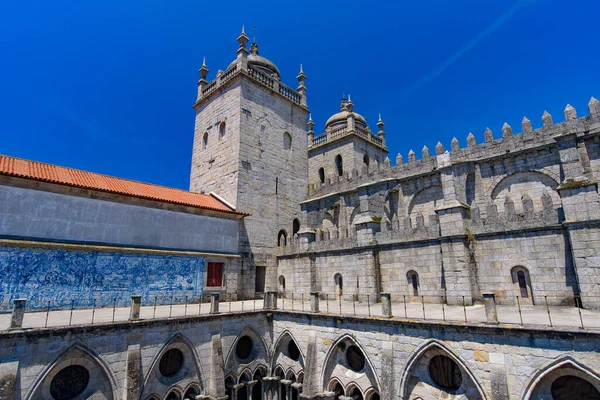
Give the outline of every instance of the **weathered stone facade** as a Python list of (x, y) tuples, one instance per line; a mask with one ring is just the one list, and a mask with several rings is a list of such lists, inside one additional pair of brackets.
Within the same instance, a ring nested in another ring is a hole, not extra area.
[[(466, 148), (461, 149), (458, 142), (453, 140), (451, 152), (438, 143), (435, 157), (424, 147), (422, 159), (418, 161), (411, 150), (406, 164), (400, 155), (396, 158), (398, 165), (392, 167), (389, 159), (382, 163), (344, 171), (342, 175), (321, 182), (310, 179), (308, 199), (302, 202), (302, 229), (289, 246), (278, 248), (279, 276), (288, 292), (317, 291), (331, 295), (354, 296), (362, 300), (366, 295), (375, 296), (381, 291), (410, 296), (426, 296), (425, 301), (472, 302), (481, 300), (481, 292), (494, 292), (499, 303), (514, 304), (517, 295), (527, 303), (546, 300), (551, 304), (573, 305), (575, 296), (581, 296), (585, 307), (600, 307), (600, 281), (596, 273), (599, 206), (596, 170), (600, 129), (600, 117), (597, 100), (591, 99), (588, 117), (576, 118), (570, 105), (565, 111), (566, 121), (555, 125), (547, 112), (543, 116), (544, 126), (534, 131), (526, 118), (523, 123), (523, 133), (514, 136), (508, 124), (503, 127), (503, 138), (494, 140), (492, 131), (486, 130), (486, 143), (477, 144), (471, 134)], [(326, 132), (329, 149), (316, 156), (318, 163), (313, 163), (310, 148), (323, 145), (318, 136), (309, 143), (309, 166), (336, 165), (337, 143), (344, 149), (348, 137), (362, 137), (346, 130), (341, 137), (330, 138), (330, 133)], [(340, 290), (340, 276), (345, 287)]]

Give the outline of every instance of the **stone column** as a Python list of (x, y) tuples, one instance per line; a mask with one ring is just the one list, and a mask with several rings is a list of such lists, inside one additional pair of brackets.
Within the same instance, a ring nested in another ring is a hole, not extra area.
[(210, 313), (212, 314), (219, 313), (219, 293), (211, 293), (211, 304)]
[(19, 382), (18, 376), (19, 374), (19, 361), (9, 360), (11, 361), (0, 361), (0, 399), (14, 399), (21, 398)]
[(132, 302), (131, 304), (129, 321), (136, 321), (140, 319), (140, 315), (141, 297), (140, 295), (134, 295), (132, 296), (131, 297)]
[(140, 396), (140, 390), (142, 382), (141, 369), (141, 351), (140, 344), (132, 344), (128, 346), (127, 352), (126, 375), (126, 383), (125, 400), (137, 400)]
[(383, 318), (390, 318), (393, 316), (392, 314), (391, 297), (390, 293), (381, 293), (380, 296), (382, 308), (382, 314)]
[[(246, 384), (242, 383), (241, 383), (234, 385), (232, 388), (232, 400), (238, 400), (238, 391)], [(246, 399), (239, 399), (242, 400), (248, 400)]]
[[(245, 383), (247, 388), (247, 400), (252, 400), (252, 392), (253, 388), (258, 382), (257, 380), (253, 380)], [(242, 400), (241, 398), (240, 400)]]
[(495, 298), (495, 293), (482, 293), (484, 303), (487, 322), (493, 324), (498, 324), (498, 319)]
[(15, 299), (13, 303), (13, 307), (11, 319), (10, 329), (18, 329), (22, 327), (26, 304), (27, 299)]
[(311, 312), (314, 313), (318, 313), (319, 311), (319, 292), (312, 292), (310, 293), (311, 299)]

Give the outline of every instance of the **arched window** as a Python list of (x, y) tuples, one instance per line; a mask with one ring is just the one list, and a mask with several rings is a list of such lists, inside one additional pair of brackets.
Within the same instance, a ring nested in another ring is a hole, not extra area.
[(527, 287), (525, 275), (523, 271), (518, 271), (517, 274), (517, 278), (520, 291), (521, 297), (525, 298), (529, 298)]
[(291, 150), (292, 146), (292, 137), (290, 133), (286, 132), (284, 132), (283, 135), (283, 146), (284, 150)]
[(208, 141), (208, 132), (205, 132), (203, 136), (202, 147), (204, 149), (208, 148), (207, 147)]
[(325, 182), (325, 175), (324, 168), (321, 168), (318, 170), (320, 182), (323, 183)]
[(234, 379), (230, 376), (228, 376), (225, 380), (225, 386), (228, 398), (228, 400), (232, 400), (233, 398), (233, 387), (235, 384), (235, 383)]
[(224, 121), (220, 123), (219, 128), (219, 138), (223, 138), (225, 136), (226, 130), (226, 124)]
[(407, 275), (408, 283), (408, 290), (410, 295), (415, 296), (419, 296), (419, 278), (417, 272), (413, 271), (409, 271)]
[(286, 286), (285, 278), (282, 274), (278, 279), (279, 289), (279, 293), (283, 295), (285, 294)]
[(280, 230), (278, 234), (278, 246), (286, 246), (287, 240), (287, 234), (285, 230)]
[(330, 391), (335, 393), (334, 394), (334, 400), (339, 400), (340, 396), (344, 396), (344, 390), (341, 384), (336, 380), (337, 381), (332, 381), (330, 384)]
[(354, 400), (363, 400), (363, 398), (362, 394), (359, 389), (356, 386), (349, 390), (349, 396), (347, 397), (351, 397)]
[(335, 162), (338, 174), (338, 176), (342, 176), (343, 174), (343, 165), (342, 156), (338, 154), (335, 158)]
[(526, 304), (534, 304), (534, 302), (529, 271), (525, 267), (521, 266), (515, 266), (511, 271), (511, 275), (513, 286), (513, 292), (515, 296), (518, 296), (520, 301)]
[(293, 236), (297, 234), (299, 232), (300, 228), (300, 222), (297, 218), (293, 220)]
[(369, 157), (366, 153), (363, 158), (364, 165), (365, 164), (368, 168), (370, 161)]
[(259, 368), (255, 373), (253, 379), (256, 383), (252, 388), (251, 399), (254, 400), (261, 400), (262, 398), (262, 379), (265, 375), (263, 371)]
[(342, 275), (338, 273), (339, 274), (335, 274), (334, 279), (336, 295), (337, 297), (341, 297), (343, 294), (343, 280)]

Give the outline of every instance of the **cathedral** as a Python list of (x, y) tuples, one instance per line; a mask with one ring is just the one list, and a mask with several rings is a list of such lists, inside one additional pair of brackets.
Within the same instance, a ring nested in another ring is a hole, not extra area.
[[(316, 127), (309, 111), (305, 72), (301, 67), (293, 85), (241, 30), (235, 59), (211, 78), (205, 61), (199, 71), (189, 191), (170, 188), (0, 155), (0, 320), (11, 324), (0, 328), (0, 399), (273, 400), (432, 400), (600, 399), (600, 329), (584, 325), (583, 316), (600, 310), (600, 102), (592, 97), (585, 117), (568, 104), (561, 123), (544, 111), (539, 127), (524, 117), (520, 134), (505, 122), (500, 135), (486, 129), (483, 143), (477, 143), (474, 134), (435, 147), (390, 158), (382, 117), (371, 127), (348, 95), (335, 105), (324, 127)], [(499, 323), (495, 307), (518, 307), (520, 323)], [(551, 319), (551, 309), (579, 313), (580, 327)], [(444, 320), (426, 319), (426, 304), (441, 310)], [(468, 321), (467, 310), (485, 310), (486, 320)], [(423, 319), (407, 318), (407, 307), (422, 307)], [(64, 313), (64, 323), (47, 323), (53, 311)], [(464, 321), (446, 319), (453, 309), (464, 313)], [(185, 314), (173, 315), (172, 308), (185, 304)], [(210, 298), (210, 312), (200, 312), (205, 298)], [(91, 321), (76, 319), (86, 310), (91, 310)], [(551, 323), (536, 324), (537, 310)], [(156, 316), (157, 306), (168, 307), (168, 315)], [(106, 311), (110, 318), (94, 323), (94, 317)], [(356, 306), (368, 307), (368, 315), (357, 315)], [(523, 319), (521, 306), (530, 311), (531, 320)], [(199, 306), (197, 314), (188, 315), (188, 308)], [(371, 306), (384, 310), (371, 316)], [(339, 304), (339, 312), (330, 310), (330, 304)], [(293, 308), (299, 298), (303, 308)]]

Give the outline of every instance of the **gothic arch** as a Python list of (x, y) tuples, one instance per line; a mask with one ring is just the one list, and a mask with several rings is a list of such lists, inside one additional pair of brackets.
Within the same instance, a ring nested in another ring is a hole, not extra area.
[(489, 195), (491, 196), (493, 192), (501, 182), (515, 175), (525, 173), (537, 174), (551, 180), (552, 184), (552, 189), (556, 189), (560, 184), (560, 176), (555, 173), (551, 171), (540, 171), (528, 169), (521, 169), (508, 174), (498, 176), (493, 179), (491, 187), (493, 188)]
[(77, 341), (71, 344), (56, 357), (54, 361), (37, 377), (27, 393), (23, 399), (51, 398), (50, 393), (50, 385), (53, 377), (62, 369), (72, 364), (74, 358), (82, 365), (88, 369), (90, 377), (88, 386), (83, 393), (91, 391), (89, 394), (99, 391), (105, 395), (105, 399), (116, 400), (120, 398), (118, 391), (117, 381), (107, 363), (91, 348), (82, 342)]
[[(171, 393), (175, 387), (180, 392), (180, 399), (184, 392), (181, 389), (180, 385), (189, 386), (195, 384), (202, 390), (204, 386), (202, 379), (204, 375), (200, 362), (200, 358), (195, 347), (189, 338), (179, 332), (175, 332), (165, 342), (159, 350), (150, 364), (147, 369), (143, 380), (142, 395), (146, 396), (146, 392), (155, 393)], [(171, 377), (166, 377), (161, 374), (159, 370), (160, 361), (163, 355), (171, 349), (179, 349), (184, 356), (184, 361), (180, 371)]]
[[(412, 372), (423, 356), (432, 351), (436, 353), (435, 355), (443, 355), (448, 357), (454, 361), (459, 367), (462, 373), (467, 375), (467, 377), (472, 383), (481, 399), (490, 400), (482, 384), (472, 372), (463, 359), (457, 355), (443, 343), (434, 339), (427, 342), (414, 351), (412, 355), (408, 359), (401, 376), (399, 388), (399, 398), (404, 399), (409, 398), (409, 385)], [(465, 380), (463, 377), (463, 383)]]
[[(257, 365), (262, 366), (269, 365), (269, 361), (271, 358), (271, 354), (268, 346), (265, 340), (252, 325), (247, 325), (239, 333), (230, 347), (225, 358), (225, 376), (233, 374), (239, 375), (241, 380), (242, 373), (248, 369), (251, 378), (252, 376), (252, 368), (256, 368)], [(240, 339), (245, 336), (248, 336), (252, 339), (253, 347), (248, 361), (239, 360), (236, 355), (236, 347)]]
[[(289, 372), (291, 369), (295, 374), (297, 376), (304, 371), (305, 363), (305, 356), (298, 342), (289, 330), (284, 330), (279, 336), (274, 346), (273, 357), (271, 363), (271, 370), (274, 371), (278, 368)], [(294, 343), (299, 353), (299, 357), (294, 360), (289, 353), (289, 343)]]
[(183, 392), (178, 388), (174, 387), (170, 389), (164, 397), (165, 400), (170, 400), (170, 396), (173, 394), (179, 399), (183, 399)]
[(354, 223), (354, 221), (356, 218), (360, 213), (360, 204), (357, 204), (353, 209), (350, 216), (350, 225), (351, 227)]
[[(330, 346), (325, 356), (322, 370), (321, 371), (321, 387), (326, 391), (332, 379), (336, 379), (346, 389), (349, 384), (354, 384), (363, 390), (364, 394), (372, 388), (378, 391), (381, 386), (375, 369), (367, 351), (354, 336), (344, 333), (335, 340)], [(361, 373), (352, 372), (353, 377), (356, 378), (344, 383), (345, 378), (336, 373), (335, 366), (335, 362), (334, 358), (340, 350), (343, 343), (345, 347), (352, 345), (358, 347), (364, 356), (364, 367)]]
[(506, 197), (509, 197), (517, 207), (517, 212), (522, 211), (518, 208), (522, 205), (522, 195), (526, 193), (533, 201), (535, 211), (540, 211), (540, 206), (535, 206), (535, 203), (541, 203), (542, 191), (547, 191), (550, 195), (553, 201), (554, 209), (561, 204), (561, 200), (557, 190), (559, 179), (544, 172), (529, 170), (521, 170), (495, 179), (489, 196), (491, 200), (495, 202), (499, 210), (503, 208)]
[(413, 195), (408, 205), (407, 214), (411, 219), (411, 225), (416, 227), (416, 214), (421, 213), (427, 222), (429, 216), (435, 213), (435, 209), (444, 198), (442, 187), (434, 184), (420, 190)]
[(584, 379), (589, 382), (600, 392), (600, 373), (595, 371), (581, 363), (577, 361), (569, 355), (563, 355), (545, 365), (536, 372), (526, 386), (521, 397), (524, 400), (534, 400), (536, 392), (545, 388), (540, 387), (547, 378), (555, 379), (562, 374), (565, 370), (569, 371), (569, 375), (573, 375)]

